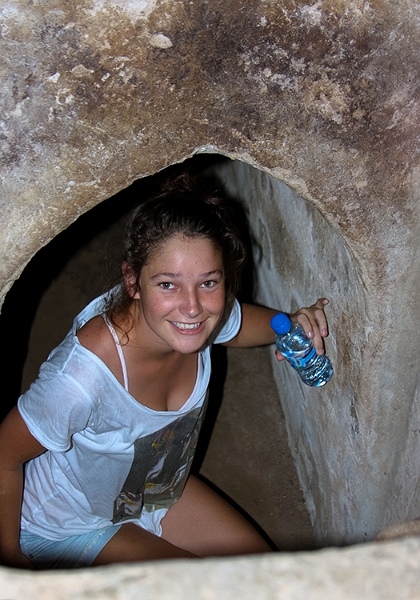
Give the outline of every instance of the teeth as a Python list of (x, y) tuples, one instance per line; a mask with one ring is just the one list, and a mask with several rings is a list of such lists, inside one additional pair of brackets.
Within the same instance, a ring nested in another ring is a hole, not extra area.
[(173, 322), (174, 325), (180, 329), (197, 329), (200, 325), (202, 323), (189, 324), (178, 322)]

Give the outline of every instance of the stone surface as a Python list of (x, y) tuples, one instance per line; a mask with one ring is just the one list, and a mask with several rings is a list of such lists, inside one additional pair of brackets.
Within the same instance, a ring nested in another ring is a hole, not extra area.
[(71, 572), (41, 573), (24, 573), (0, 568), (0, 584), (2, 599), (19, 600), (30, 592), (31, 600), (112, 600), (132, 598), (140, 598), (146, 600), (239, 600), (326, 600), (417, 600), (420, 583), (420, 539), (409, 539), (404, 541), (372, 544), (348, 549), (329, 549), (316, 552), (227, 559), (208, 559), (201, 561), (165, 561), (128, 566), (116, 566)]
[(218, 0), (198, 2), (145, 0), (140, 3), (98, 0), (33, 2), (14, 0), (1, 8), (3, 191), (0, 215), (8, 226), (1, 240), (5, 255), (2, 265), (5, 290), (32, 254), (81, 213), (136, 179), (202, 150), (217, 150), (260, 166), (313, 200), (353, 247), (366, 281), (379, 286), (388, 273), (399, 274), (400, 259), (389, 260), (388, 250), (393, 241), (407, 247), (415, 206), (418, 159), (417, 42), (419, 5), (408, 0), (373, 2), (332, 0), (312, 5), (302, 1), (237, 1), (227, 4)]
[[(332, 303), (326, 310), (331, 332), (326, 342), (326, 349), (335, 369), (333, 378), (324, 388), (312, 389), (305, 386), (287, 364), (278, 365), (273, 356), (273, 369), (288, 428), (290, 446), (294, 456), (318, 543), (323, 545), (346, 543), (356, 535), (360, 539), (370, 536), (377, 525), (374, 518), (383, 518), (372, 493), (375, 488), (374, 481), (370, 480), (370, 489), (361, 500), (361, 489), (364, 484), (365, 470), (361, 465), (369, 454), (373, 461), (379, 461), (371, 447), (373, 433), (366, 422), (366, 414), (356, 405), (359, 399), (355, 392), (368, 335), (368, 324), (363, 320), (368, 310), (356, 263), (339, 234), (326, 221), (316, 208), (279, 181), (243, 163), (230, 161), (215, 168), (220, 178), (227, 181), (226, 190), (241, 201), (246, 208), (251, 235), (256, 241), (254, 245), (254, 268), (258, 303), (291, 311), (311, 304), (319, 297), (328, 296)], [(385, 500), (387, 490), (383, 487)], [(366, 528), (360, 533), (361, 526)]]
[[(290, 435), (299, 441), (305, 466), (301, 468), (310, 507), (321, 543), (344, 543), (372, 538), (389, 524), (420, 516), (419, 452), (420, 448), (419, 369), (416, 339), (420, 314), (419, 247), (419, 100), (418, 95), (420, 4), (409, 1), (328, 0), (309, 3), (302, 0), (199, 1), (147, 0), (138, 3), (119, 0), (47, 1), (12, 0), (1, 7), (0, 68), (1, 134), (1, 178), (0, 285), (5, 294), (30, 258), (46, 243), (88, 209), (137, 179), (196, 153), (214, 151), (246, 162), (282, 181), (312, 207), (304, 213), (309, 221), (317, 208), (315, 240), (323, 230), (330, 249), (334, 239), (340, 239), (340, 256), (348, 256), (340, 273), (338, 261), (331, 270), (323, 269), (317, 280), (322, 291), (337, 290), (340, 300), (330, 312), (337, 346), (336, 379), (318, 404), (299, 396), (295, 415), (290, 414)], [(300, 281), (299, 298), (315, 287)], [(277, 254), (277, 240), (269, 239), (272, 257)], [(319, 263), (326, 260), (322, 249), (316, 245)], [(291, 278), (295, 267), (290, 264), (284, 279)]]

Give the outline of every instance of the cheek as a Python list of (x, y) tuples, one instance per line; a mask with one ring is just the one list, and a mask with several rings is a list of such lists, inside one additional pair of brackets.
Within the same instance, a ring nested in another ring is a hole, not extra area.
[(143, 300), (142, 306), (144, 311), (151, 314), (159, 315), (166, 312), (172, 308), (174, 304), (173, 300), (167, 297), (163, 297), (159, 294), (148, 294)]
[(221, 314), (224, 310), (225, 304), (225, 293), (223, 289), (212, 295), (210, 302), (209, 307), (211, 306), (213, 311), (216, 312), (221, 312)]

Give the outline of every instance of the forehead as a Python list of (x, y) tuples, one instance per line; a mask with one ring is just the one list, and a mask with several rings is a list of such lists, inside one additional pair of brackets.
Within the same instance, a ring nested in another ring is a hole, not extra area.
[(145, 266), (156, 262), (169, 261), (173, 262), (191, 258), (211, 260), (222, 263), (222, 253), (213, 240), (204, 236), (196, 236), (174, 235), (163, 241), (153, 249)]

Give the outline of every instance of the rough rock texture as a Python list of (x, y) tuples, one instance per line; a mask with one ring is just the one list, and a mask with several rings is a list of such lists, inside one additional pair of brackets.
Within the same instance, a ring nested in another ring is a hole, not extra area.
[[(356, 404), (364, 398), (355, 392), (368, 334), (364, 320), (368, 308), (357, 265), (336, 229), (329, 225), (316, 208), (281, 182), (250, 166), (238, 161), (230, 161), (215, 167), (219, 177), (227, 182), (226, 187), (230, 194), (240, 198), (247, 210), (251, 236), (256, 240), (254, 265), (257, 295), (256, 300), (263, 304), (292, 311), (311, 304), (316, 298), (328, 295), (332, 304), (326, 309), (331, 332), (325, 346), (335, 368), (334, 377), (325, 387), (312, 389), (305, 386), (287, 364), (279, 365), (272, 354), (273, 370), (289, 433), (289, 441), (314, 527), (315, 537), (320, 544), (345, 543), (355, 538), (359, 541), (372, 534), (385, 517), (378, 505), (377, 490), (372, 479), (364, 484), (365, 469), (360, 466), (368, 456), (374, 465), (382, 459), (372, 447), (372, 436), (366, 414)], [(383, 485), (382, 490), (385, 503), (390, 488)], [(363, 485), (368, 488), (362, 497)]]
[[(373, 538), (378, 531), (397, 521), (420, 516), (419, 454), (420, 449), (419, 370), (416, 338), (420, 313), (419, 248), (419, 102), (418, 93), (420, 5), (409, 0), (321, 0), (317, 2), (265, 0), (200, 1), (174, 0), (11, 1), (1, 7), (1, 180), (0, 283), (4, 295), (34, 253), (84, 212), (134, 180), (200, 152), (216, 152), (245, 161), (287, 184), (296, 194), (317, 209), (316, 228), (332, 227), (325, 239), (338, 239), (348, 254), (343, 272), (324, 269), (318, 285), (328, 293), (338, 276), (353, 286), (344, 300), (345, 284), (340, 282), (341, 306), (333, 321), (337, 343), (337, 377), (324, 397), (323, 418), (316, 428), (296, 431), (307, 453), (306, 473), (318, 477), (320, 460), (324, 462), (321, 486), (324, 498), (338, 494), (342, 501), (330, 509), (322, 506), (322, 496), (315, 496), (311, 509), (321, 543), (344, 543)], [(318, 409), (304, 398), (307, 422), (315, 423)], [(341, 431), (345, 431), (346, 463), (332, 464), (340, 454)], [(304, 439), (311, 430), (318, 440)], [(338, 417), (325, 420), (328, 410)], [(276, 239), (269, 240), (276, 255)]]
[(382, 600), (417, 600), (420, 581), (419, 563), (420, 549), (420, 540), (412, 538), (404, 541), (373, 544), (358, 548), (324, 550), (316, 552), (227, 559), (209, 559), (202, 561), (164, 561), (139, 565), (99, 568), (69, 573), (24, 573), (0, 568), (0, 584), (2, 597), (12, 600), (19, 600), (30, 592), (31, 600), (116, 600), (131, 598), (166, 600), (256, 600)]
[(330, 0), (322, 2), (243, 0), (227, 3), (217, 0), (195, 2), (154, 0), (131, 2), (98, 0), (31, 2), (17, 0), (1, 7), (1, 37), (2, 163), (3, 185), (1, 213), (4, 224), (2, 275), (5, 289), (33, 253), (84, 211), (136, 179), (205, 149), (241, 158), (263, 168), (313, 200), (328, 220), (340, 230), (358, 261), (366, 284), (388, 290), (386, 276), (400, 274), (400, 264), (411, 260), (413, 252), (389, 254), (396, 244), (405, 249), (409, 243), (416, 205), (418, 117), (418, 4), (408, 1), (376, 2)]

